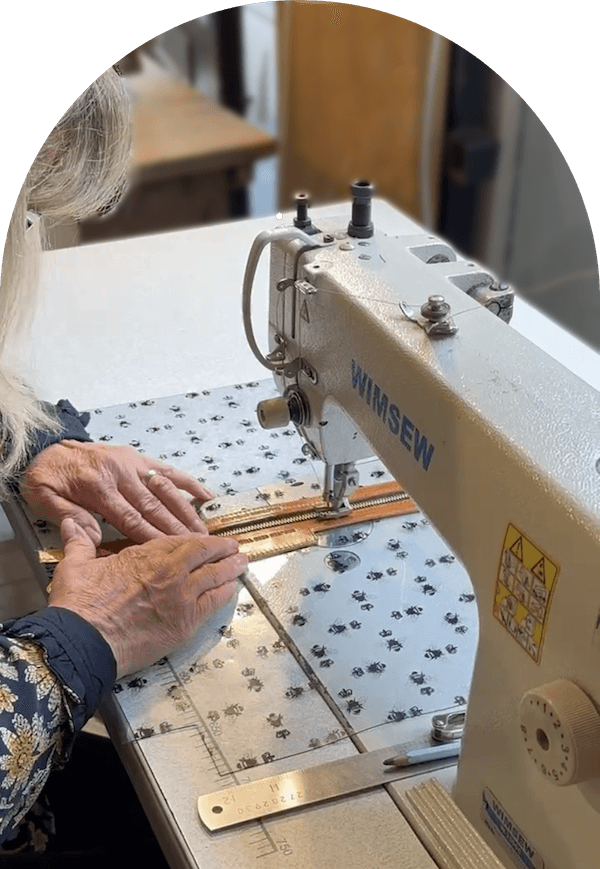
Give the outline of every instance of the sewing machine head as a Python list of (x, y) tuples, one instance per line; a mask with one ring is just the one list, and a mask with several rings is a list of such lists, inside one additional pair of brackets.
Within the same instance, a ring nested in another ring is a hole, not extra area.
[[(509, 326), (513, 293), (485, 269), (459, 258), (447, 244), (427, 233), (392, 238), (372, 227), (369, 184), (354, 184), (351, 216), (311, 223), (305, 198), (300, 198), (294, 226), (260, 234), (252, 247), (244, 283), (244, 316), (248, 341), (258, 359), (273, 372), (282, 397), (258, 407), (260, 423), (267, 428), (294, 422), (304, 441), (304, 453), (327, 464), (325, 495), (333, 514), (349, 510), (348, 495), (358, 484), (355, 462), (376, 453), (424, 511), (466, 567), (476, 592), (480, 619), (480, 635), (456, 790), (457, 803), (506, 864), (551, 869), (595, 869), (600, 848), (600, 626), (600, 471), (600, 395)], [(252, 332), (249, 297), (259, 256), (271, 244), (269, 354), (263, 357)]]
[[(308, 197), (303, 193), (296, 196), (297, 211), (293, 228), (260, 236), (259, 246), (272, 241), (269, 326), (270, 354), (260, 360), (272, 370), (282, 398), (261, 402), (256, 412), (263, 428), (275, 428), (293, 421), (303, 438), (305, 455), (325, 463), (324, 497), (332, 517), (349, 512), (348, 497), (360, 484), (355, 462), (372, 455), (374, 450), (360, 434), (360, 422), (349, 418), (330, 389), (330, 369), (336, 365), (336, 348), (347, 336), (343, 318), (322, 309), (317, 296), (351, 293), (356, 300), (374, 301), (376, 319), (416, 323), (431, 339), (453, 336), (459, 328), (454, 315), (479, 303), (507, 323), (512, 314), (514, 292), (486, 271), (459, 259), (447, 244), (427, 234), (391, 238), (375, 230), (371, 217), (372, 185), (364, 180), (352, 185), (353, 202), (349, 222), (339, 218), (320, 220), (316, 227), (308, 214)], [(402, 442), (427, 469), (434, 447), (379, 387), (356, 359), (352, 364), (351, 378), (366, 402), (392, 430), (397, 427)], [(464, 291), (455, 312), (445, 297), (450, 287)], [(377, 298), (381, 285), (392, 288), (396, 298)], [(255, 348), (249, 316), (245, 319), (250, 342)], [(372, 332), (376, 352), (377, 333)]]

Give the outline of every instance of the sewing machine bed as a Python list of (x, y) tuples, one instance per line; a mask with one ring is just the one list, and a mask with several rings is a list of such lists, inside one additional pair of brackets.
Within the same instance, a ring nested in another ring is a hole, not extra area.
[[(234, 864), (252, 865), (257, 857), (263, 869), (315, 866), (434, 866), (411, 832), (393, 800), (395, 785), (215, 834), (205, 831), (195, 809), (199, 794), (386, 746), (430, 744), (431, 715), (466, 704), (477, 641), (478, 622), (473, 590), (467, 574), (421, 512), (324, 532), (316, 546), (252, 563), (233, 600), (208, 620), (187, 646), (147, 670), (119, 680), (104, 713), (107, 726), (134, 778), (146, 777), (140, 791), (172, 865), (217, 869)], [(99, 442), (125, 443), (197, 476), (217, 496), (212, 514), (318, 495), (323, 470), (304, 456), (295, 428), (266, 432), (255, 421), (256, 402), (276, 393), (271, 380), (93, 410), (89, 433)], [(61, 546), (57, 530), (24, 509), (38, 550)], [(378, 459), (360, 463), (362, 485), (391, 479)], [(104, 522), (106, 541), (119, 535)]]

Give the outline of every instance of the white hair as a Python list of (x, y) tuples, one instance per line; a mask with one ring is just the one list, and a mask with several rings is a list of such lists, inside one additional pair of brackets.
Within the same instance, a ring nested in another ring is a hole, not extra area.
[[(8, 347), (18, 337), (22, 339), (26, 326), (30, 323), (37, 289), (40, 253), (44, 245), (44, 232), (54, 224), (76, 221), (89, 216), (107, 213), (117, 203), (125, 188), (130, 151), (130, 105), (125, 89), (118, 73), (113, 67), (91, 85), (71, 106), (49, 135), (33, 163), (21, 190), (11, 218), (2, 263), (0, 296), (0, 497), (6, 496), (8, 483), (28, 462), (28, 448), (33, 432), (40, 429), (58, 433), (60, 427), (56, 417), (37, 401), (30, 388), (3, 364)], [(28, 212), (42, 216), (29, 226)]]

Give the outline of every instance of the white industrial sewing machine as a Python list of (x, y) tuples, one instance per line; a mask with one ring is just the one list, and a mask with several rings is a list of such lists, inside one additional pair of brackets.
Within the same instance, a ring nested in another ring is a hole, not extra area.
[[(370, 217), (370, 184), (354, 184), (352, 219), (325, 219), (312, 226), (304, 198), (299, 200), (295, 226), (261, 233), (251, 249), (244, 286), (244, 313), (247, 338), (257, 359), (273, 372), (283, 397), (259, 404), (259, 420), (267, 428), (294, 422), (305, 441), (305, 453), (326, 463), (326, 494), (333, 516), (348, 511), (348, 494), (359, 484), (354, 462), (375, 452), (426, 513), (466, 567), (476, 591), (480, 623), (480, 637), (455, 795), (458, 805), (506, 865), (552, 869), (596, 869), (600, 850), (600, 557), (600, 395), (510, 327), (511, 292), (476, 264), (458, 260), (452, 249), (431, 235), (392, 238), (374, 230)], [(268, 356), (259, 350), (251, 326), (251, 288), (260, 253), (271, 245), (271, 269)]]

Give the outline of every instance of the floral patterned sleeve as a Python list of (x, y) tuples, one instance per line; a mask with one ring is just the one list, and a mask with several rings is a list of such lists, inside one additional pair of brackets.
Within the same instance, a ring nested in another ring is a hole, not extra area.
[(116, 677), (116, 664), (109, 646), (96, 629), (72, 611), (50, 606), (41, 612), (0, 625), (0, 842), (14, 836), (20, 822), (39, 797), (51, 771), (66, 763), (74, 737), (110, 690)]

